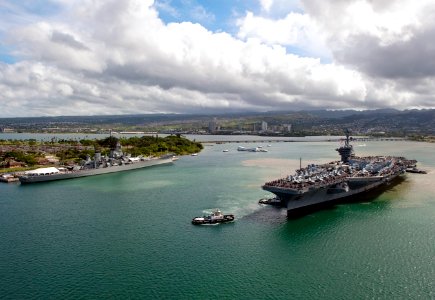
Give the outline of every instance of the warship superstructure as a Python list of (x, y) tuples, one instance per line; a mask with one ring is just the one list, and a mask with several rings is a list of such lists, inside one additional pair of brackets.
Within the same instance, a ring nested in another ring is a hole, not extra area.
[(93, 160), (88, 155), (86, 160), (79, 166), (63, 167), (56, 168), (56, 167), (41, 168), (34, 170), (25, 172), (25, 174), (19, 177), (19, 181), (26, 184), (31, 183), (50, 181), (98, 175), (131, 170), (160, 165), (169, 164), (173, 162), (174, 158), (172, 154), (154, 158), (141, 156), (133, 157), (123, 153), (119, 140), (115, 146), (110, 152), (109, 157), (102, 156), (100, 152), (96, 151)]
[(406, 169), (416, 165), (416, 161), (407, 159), (403, 157), (387, 156), (378, 156), (358, 157), (354, 155), (352, 146), (350, 143), (350, 132), (345, 130), (346, 138), (343, 146), (335, 150), (339, 152), (341, 157), (341, 161), (335, 161), (320, 165), (316, 164), (311, 164), (304, 168), (297, 169), (295, 174), (279, 179), (265, 183), (262, 187), (265, 190), (274, 193), (280, 201), (281, 206), (286, 207), (288, 217), (297, 216), (316, 209), (323, 206), (333, 204), (348, 198), (358, 198), (363, 193), (379, 188), (390, 183), (400, 175), (405, 173)]

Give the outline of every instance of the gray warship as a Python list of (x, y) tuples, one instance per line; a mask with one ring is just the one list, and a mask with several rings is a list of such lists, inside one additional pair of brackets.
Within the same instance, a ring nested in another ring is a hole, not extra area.
[(23, 184), (42, 182), (75, 178), (98, 175), (131, 170), (160, 165), (171, 164), (174, 160), (173, 154), (154, 158), (140, 156), (136, 157), (132, 157), (123, 153), (119, 140), (114, 148), (112, 148), (108, 157), (102, 156), (100, 152), (96, 151), (93, 159), (91, 159), (89, 155), (86, 160), (79, 166), (67, 167), (55, 167), (41, 168), (34, 170), (26, 171), (24, 175), (19, 176), (19, 181)]
[(341, 161), (335, 161), (320, 165), (315, 164), (311, 164), (306, 167), (298, 169), (294, 175), (290, 175), (286, 177), (265, 183), (261, 188), (276, 195), (279, 200), (279, 205), (286, 208), (288, 217), (297, 217), (319, 209), (323, 207), (332, 205), (342, 201), (354, 199), (358, 200), (362, 195), (371, 191), (380, 191), (384, 187), (393, 182), (396, 178), (405, 173), (407, 169), (416, 165), (416, 161), (407, 159), (403, 157), (387, 156), (378, 156), (358, 157), (354, 155), (353, 148), (350, 142), (350, 131), (345, 130), (346, 137), (344, 145), (335, 150), (341, 155)]

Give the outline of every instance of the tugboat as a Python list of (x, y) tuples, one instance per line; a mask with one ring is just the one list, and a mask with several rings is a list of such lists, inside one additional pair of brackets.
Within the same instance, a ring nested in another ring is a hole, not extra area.
[(212, 224), (225, 223), (234, 221), (235, 218), (233, 214), (231, 214), (223, 215), (221, 211), (217, 209), (210, 214), (211, 215), (200, 217), (196, 217), (192, 219), (192, 224), (195, 225), (203, 225)]

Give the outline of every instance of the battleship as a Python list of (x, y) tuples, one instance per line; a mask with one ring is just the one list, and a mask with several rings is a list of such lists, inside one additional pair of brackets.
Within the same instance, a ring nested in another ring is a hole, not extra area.
[(354, 155), (353, 147), (350, 143), (350, 131), (345, 130), (346, 138), (343, 146), (336, 149), (341, 157), (341, 161), (335, 161), (320, 165), (314, 164), (310, 164), (304, 168), (301, 167), (292, 175), (265, 183), (262, 187), (265, 190), (275, 194), (281, 206), (287, 208), (287, 217), (295, 217), (300, 216), (326, 206), (333, 205), (342, 201), (353, 199), (360, 200), (362, 196), (372, 191), (379, 191), (397, 180), (400, 175), (405, 174), (406, 170), (416, 165), (416, 161), (407, 159), (403, 157), (389, 156), (378, 156), (358, 157)]
[(100, 152), (96, 151), (93, 160), (88, 155), (86, 160), (80, 165), (69, 167), (53, 167), (41, 168), (29, 171), (26, 171), (24, 175), (19, 176), (19, 181), (23, 184), (42, 182), (75, 178), (98, 175), (132, 170), (159, 165), (171, 164), (175, 160), (172, 154), (154, 158), (144, 157), (143, 156), (133, 157), (123, 153), (120, 143), (118, 141), (115, 148), (111, 150), (108, 157), (102, 156)]

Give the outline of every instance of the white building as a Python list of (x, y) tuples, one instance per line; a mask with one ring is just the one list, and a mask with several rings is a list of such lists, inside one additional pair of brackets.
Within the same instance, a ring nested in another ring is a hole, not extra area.
[(263, 121), (261, 123), (261, 131), (263, 131), (263, 132), (268, 130), (268, 126), (267, 122)]
[(216, 118), (213, 119), (213, 120), (209, 122), (209, 124), (208, 128), (210, 133), (215, 133), (215, 132), (220, 130), (220, 127), (218, 123)]
[(284, 131), (287, 132), (291, 132), (292, 126), (291, 124), (283, 124), (282, 126)]

